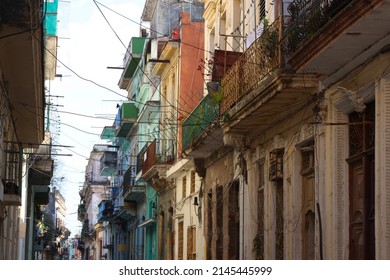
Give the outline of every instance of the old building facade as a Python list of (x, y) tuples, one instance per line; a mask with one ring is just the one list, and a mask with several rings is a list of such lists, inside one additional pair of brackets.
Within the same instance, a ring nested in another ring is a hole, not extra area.
[[(51, 133), (45, 127), (45, 79), (53, 79), (55, 74), (55, 68), (45, 74), (45, 66), (50, 67), (50, 63), (44, 64), (44, 41), (50, 36), (55, 37), (55, 28), (51, 29), (52, 34), (47, 33), (43, 9), (43, 1), (3, 1), (1, 5), (0, 34), (1, 38), (0, 49), (0, 102), (1, 106), (0, 131), (0, 242), (0, 259), (33, 259), (37, 252), (42, 253), (43, 247), (35, 233), (40, 219), (39, 207), (48, 203), (49, 187), (53, 171), (53, 162), (51, 158)], [(56, 18), (56, 7), (50, 7), (54, 10), (52, 16)], [(56, 44), (51, 44), (53, 50), (56, 51)], [(58, 1), (54, 1), (53, 5), (58, 5)]]
[[(388, 219), (387, 144), (389, 74), (389, 25), (387, 16), (390, 5), (388, 0), (376, 0), (364, 5), (361, 1), (237, 1), (203, 0), (202, 19), (195, 20), (195, 13), (171, 11), (167, 26), (157, 24), (168, 10), (163, 1), (146, 1), (143, 16), (151, 22), (150, 39), (146, 40), (140, 60), (129, 77), (128, 66), (121, 77), (120, 86), (128, 91), (129, 101), (138, 103), (138, 114), (124, 138), (132, 148), (122, 150), (123, 154), (138, 160), (134, 180), (123, 179), (126, 199), (133, 201), (126, 229), (130, 244), (143, 246), (143, 259), (389, 259)], [(140, 79), (154, 90), (152, 94), (144, 87), (134, 87)], [(138, 68), (145, 69), (139, 76), (133, 75)], [(145, 72), (153, 78), (146, 79)]]

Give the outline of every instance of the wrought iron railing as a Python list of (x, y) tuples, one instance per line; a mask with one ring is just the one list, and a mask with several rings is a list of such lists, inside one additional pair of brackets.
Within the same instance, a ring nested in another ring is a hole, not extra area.
[(103, 200), (99, 203), (98, 208), (98, 213), (97, 217), (98, 221), (103, 221), (108, 220), (111, 216), (113, 212), (112, 201), (110, 200)]
[(78, 207), (78, 220), (82, 222), (87, 218), (87, 213), (86, 206), (83, 202), (83, 204), (79, 204)]
[(294, 0), (287, 8), (288, 14), (281, 17), (271, 24), (264, 21), (264, 27), (262, 33), (254, 43), (247, 49), (230, 69), (222, 79), (223, 97), (221, 105), (221, 113), (223, 114), (238, 102), (244, 96), (262, 84), (267, 77), (275, 71), (287, 67), (289, 58), (310, 40), (316, 34), (333, 19), (357, 0)]
[(105, 151), (102, 156), (100, 160), (100, 161), (103, 166), (116, 167), (117, 165), (117, 156), (118, 152), (116, 150), (114, 151)]
[(136, 185), (136, 172), (137, 166), (134, 165), (130, 165), (128, 169), (126, 171), (124, 175), (123, 185), (125, 189), (127, 187)]
[(197, 106), (192, 112), (186, 119), (183, 123), (182, 132), (182, 146), (183, 150), (187, 148), (197, 136), (199, 136), (208, 126), (212, 124), (215, 119), (219, 116), (219, 91), (214, 93), (210, 93), (203, 98)]
[(259, 37), (241, 56), (225, 75), (222, 80), (223, 99), (221, 105), (221, 113), (225, 113), (229, 109), (241, 98), (255, 88), (269, 75), (281, 67), (281, 46), (279, 38), (280, 38), (282, 20), (279, 19), (269, 25), (265, 20), (263, 31)]
[(287, 9), (290, 18), (287, 23), (284, 29), (283, 36), (285, 51), (291, 54), (299, 49), (306, 41), (312, 37), (325, 25), (349, 4), (355, 1), (347, 0), (316, 0), (312, 1), (304, 0), (295, 0), (288, 5)]
[(5, 142), (6, 147), (5, 148), (5, 155), (6, 153), (5, 160), (5, 178), (3, 179), (4, 191), (5, 194), (17, 195), (21, 196), (22, 175), (21, 177), (23, 157), (22, 154), (23, 152), (20, 144), (11, 142)]

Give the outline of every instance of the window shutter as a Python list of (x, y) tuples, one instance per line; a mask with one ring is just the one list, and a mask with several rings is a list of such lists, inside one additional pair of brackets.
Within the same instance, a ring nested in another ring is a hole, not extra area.
[(178, 260), (183, 260), (183, 222), (179, 222), (178, 225)]
[(187, 260), (192, 260), (193, 244), (193, 233), (192, 229), (193, 229), (190, 225), (187, 229)]

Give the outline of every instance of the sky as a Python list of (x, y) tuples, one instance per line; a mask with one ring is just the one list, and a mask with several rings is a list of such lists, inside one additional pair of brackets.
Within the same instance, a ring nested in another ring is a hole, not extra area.
[[(107, 69), (107, 67), (122, 67), (124, 57), (130, 38), (139, 36), (140, 20), (145, 0), (102, 0), (98, 1), (88, 0), (75, 0), (65, 1), (59, 0), (58, 27), (57, 74), (63, 76), (47, 84), (51, 94), (52, 111), (50, 115), (54, 145), (61, 145), (53, 150), (55, 163), (54, 178), (57, 187), (65, 198), (67, 210), (66, 225), (73, 235), (81, 232), (81, 224), (77, 219), (77, 208), (80, 201), (79, 191), (84, 181), (85, 171), (89, 156), (94, 144), (105, 143), (100, 138), (103, 127), (113, 125), (113, 119), (117, 111), (116, 105), (125, 99), (126, 91), (119, 89), (118, 84), (122, 70)], [(110, 24), (115, 31), (111, 29)]]

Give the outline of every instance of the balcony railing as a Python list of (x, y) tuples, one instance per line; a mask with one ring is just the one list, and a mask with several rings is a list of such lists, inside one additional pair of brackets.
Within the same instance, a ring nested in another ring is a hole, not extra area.
[(131, 78), (133, 75), (141, 58), (141, 55), (144, 49), (145, 41), (148, 39), (144, 37), (132, 37), (130, 42), (126, 53), (123, 59), (123, 64), (125, 67), (124, 77), (127, 78)]
[(103, 140), (110, 140), (114, 139), (114, 138), (116, 134), (116, 128), (113, 126), (105, 126), (102, 131), (100, 137)]
[(85, 204), (79, 204), (78, 209), (78, 219), (81, 223), (82, 222), (87, 218), (87, 213), (86, 209)]
[(122, 205), (119, 204), (114, 206), (115, 209), (113, 215), (113, 220), (116, 221), (129, 221), (136, 217), (137, 209), (137, 208), (136, 204), (130, 201), (124, 201)]
[(5, 177), (2, 181), (4, 188), (4, 201), (6, 205), (20, 205), (21, 201), (21, 177), (23, 156), (22, 155), (22, 149), (20, 145), (15, 143), (6, 142), (6, 150), (5, 148), (6, 155), (5, 160), (6, 158), (5, 171)]
[(142, 165), (142, 173), (144, 174), (148, 172), (154, 165), (159, 165), (172, 164), (173, 162), (173, 156), (167, 155), (162, 155), (157, 153), (157, 142), (155, 139), (147, 148), (144, 154)]
[(137, 166), (133, 165), (129, 166), (129, 167), (125, 173), (124, 177), (123, 186), (123, 190), (122, 194), (125, 201), (138, 201), (144, 198), (145, 196), (145, 191), (146, 189), (144, 185), (138, 185), (136, 179), (136, 174), (137, 176), (136, 170)]
[(290, 19), (285, 27), (283, 37), (285, 49), (288, 53), (292, 53), (296, 51), (308, 40), (316, 34), (323, 27), (350, 3), (355, 1), (347, 0), (316, 0), (312, 1), (302, 0), (295, 0), (290, 3), (287, 9), (290, 15)]
[(136, 184), (136, 177), (137, 171), (136, 173), (137, 166), (133, 165), (130, 165), (128, 169), (126, 171), (124, 175), (123, 184), (124, 187), (131, 186), (137, 185)]
[(99, 222), (106, 221), (110, 220), (110, 219), (112, 216), (113, 211), (112, 202), (111, 200), (103, 200), (99, 203), (98, 208), (98, 214), (97, 218)]
[(278, 19), (270, 25), (265, 22), (263, 31), (259, 38), (248, 48), (228, 71), (221, 81), (223, 94), (223, 99), (221, 105), (221, 113), (224, 113), (232, 107), (235, 103), (252, 90), (260, 85), (263, 80), (282, 66), (281, 45), (279, 40), (282, 27), (282, 20)]
[(101, 164), (101, 167), (100, 176), (110, 176), (116, 172), (117, 168), (117, 151), (116, 149), (112, 149), (112, 150), (105, 151), (100, 160)]
[(123, 103), (121, 107), (119, 109), (116, 118), (115, 123), (116, 121), (116, 136), (119, 137), (126, 137), (134, 123), (136, 122), (138, 115), (138, 109), (134, 103)]
[(134, 75), (138, 67), (138, 65), (142, 58), (142, 55), (147, 38), (143, 37), (133, 37), (130, 42), (126, 53), (123, 60), (124, 69), (118, 86), (122, 89), (126, 89)]
[(290, 67), (295, 69), (302, 64), (295, 58), (296, 54), (301, 54), (299, 61), (304, 59), (302, 56), (313, 55), (312, 53), (306, 55), (306, 50), (301, 49), (315, 40), (315, 44), (331, 40), (333, 34), (329, 35), (325, 41), (321, 32), (326, 26), (333, 25), (334, 29), (337, 29), (337, 25), (336, 18), (341, 18), (348, 9), (363, 4), (359, 1), (355, 0), (316, 0), (312, 1), (300, 0), (295, 0), (287, 6), (288, 14), (279, 18), (270, 25), (265, 20), (263, 31), (255, 42), (247, 49), (230, 69), (222, 79), (223, 98), (220, 109), (222, 114), (226, 112), (236, 104), (243, 97), (255, 89), (266, 85), (265, 80), (278, 70)]
[(218, 118), (219, 114), (219, 102), (218, 98), (219, 92), (213, 92), (215, 93), (210, 93), (204, 97), (198, 105), (186, 119), (183, 124), (182, 133), (182, 144), (183, 150), (187, 149), (197, 136), (198, 136)]

